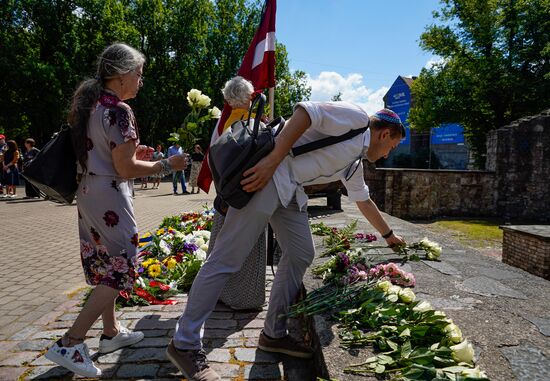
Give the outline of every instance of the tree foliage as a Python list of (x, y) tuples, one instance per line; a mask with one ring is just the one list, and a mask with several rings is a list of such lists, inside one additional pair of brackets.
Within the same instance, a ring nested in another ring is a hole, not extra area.
[(434, 19), (439, 23), (428, 26), (420, 39), (421, 48), (442, 57), (442, 62), (430, 68), (424, 68), (412, 85), (413, 106), (409, 115), (409, 121), (414, 128), (425, 129), (444, 123), (458, 122), (464, 125), (466, 136), (479, 166), (483, 166), (487, 131), (500, 127), (522, 116), (539, 112), (550, 105), (550, 0), (441, 0), (441, 10), (434, 13)]
[[(39, 146), (47, 141), (65, 119), (71, 96), (79, 82), (94, 75), (96, 57), (107, 45), (119, 41), (125, 42), (142, 51), (147, 59), (144, 70), (144, 86), (136, 99), (129, 101), (135, 112), (142, 142), (150, 145), (167, 141), (168, 135), (179, 127), (190, 110), (186, 97), (191, 88), (199, 89), (212, 98), (212, 106), (223, 107), (223, 98), (220, 90), (225, 82), (235, 75), (258, 25), (263, 1), (253, 0), (3, 0), (0, 11), (0, 130), (20, 142), (28, 137), (36, 138)], [(310, 90), (306, 85), (304, 72), (291, 72), (288, 66), (288, 59), (284, 45), (277, 43), (277, 85), (275, 106), (278, 115), (291, 109), (297, 101), (308, 98)], [(201, 135), (208, 137), (216, 121), (211, 121)]]

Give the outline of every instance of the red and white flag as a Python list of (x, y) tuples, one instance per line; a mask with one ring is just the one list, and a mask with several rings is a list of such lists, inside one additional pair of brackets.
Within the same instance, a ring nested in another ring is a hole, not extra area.
[[(275, 86), (275, 35), (276, 13), (276, 0), (266, 0), (261, 20), (259, 26), (251, 43), (244, 57), (237, 75), (238, 75), (252, 82), (256, 93)], [(199, 188), (208, 193), (212, 180), (212, 175), (209, 167), (207, 157), (202, 163), (197, 182)], [(211, 143), (215, 141), (222, 133), (226, 122), (232, 110), (228, 104), (224, 103), (222, 114), (212, 134)]]

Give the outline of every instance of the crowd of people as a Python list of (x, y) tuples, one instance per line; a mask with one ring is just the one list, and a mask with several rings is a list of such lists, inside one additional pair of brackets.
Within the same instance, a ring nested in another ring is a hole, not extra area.
[[(37, 155), (39, 151), (35, 146), (35, 140), (31, 138), (25, 139), (24, 144), (25, 149), (22, 154), (16, 141), (7, 139), (5, 135), (0, 134), (0, 162), (2, 167), (0, 173), (0, 198), (17, 198), (17, 187), (21, 182), (20, 174), (32, 159)], [(40, 198), (40, 191), (31, 184), (25, 181), (25, 194), (24, 199)]]
[[(288, 334), (285, 313), (299, 292), (304, 274), (313, 259), (315, 251), (308, 221), (307, 198), (303, 187), (340, 180), (346, 188), (349, 200), (355, 202), (359, 211), (380, 234), (389, 246), (403, 245), (405, 241), (394, 233), (370, 197), (363, 175), (362, 160), (373, 162), (390, 154), (405, 136), (405, 130), (397, 114), (387, 108), (369, 116), (360, 106), (345, 102), (300, 102), (276, 139), (275, 149), (243, 174), (242, 189), (254, 194), (249, 203), (240, 209), (225, 205), (217, 210), (226, 217), (208, 257), (195, 278), (173, 336), (166, 349), (166, 355), (188, 380), (213, 381), (222, 379), (209, 365), (202, 343), (202, 328), (214, 308), (228, 278), (239, 271), (267, 224), (273, 228), (282, 252), (270, 295), (267, 314), (258, 345), (261, 350), (307, 359), (313, 355), (312, 349), (292, 339)], [(107, 47), (99, 56), (94, 77), (81, 82), (74, 94), (68, 117), (71, 128), (78, 172), (77, 208), (81, 260), (86, 281), (93, 289), (71, 327), (45, 354), (46, 358), (84, 377), (99, 377), (101, 372), (92, 359), (85, 341), (86, 334), (101, 316), (103, 329), (99, 342), (99, 353), (108, 353), (144, 340), (144, 333), (127, 329), (116, 318), (115, 301), (121, 291), (131, 292), (135, 282), (139, 239), (133, 203), (133, 179), (142, 179), (144, 189), (150, 178), (155, 189), (164, 177), (172, 175), (173, 194), (178, 194), (178, 183), (183, 194), (198, 193), (197, 176), (205, 154), (198, 144), (187, 155), (179, 144), (172, 144), (165, 153), (162, 144), (151, 147), (140, 143), (139, 129), (133, 111), (126, 101), (136, 97), (143, 84), (144, 54), (126, 44), (117, 43)], [(254, 93), (252, 84), (240, 76), (227, 81), (222, 91), (225, 100), (233, 109), (231, 120), (239, 120), (247, 115)], [(3, 137), (3, 176), (8, 194), (13, 195), (18, 182), (18, 163), (20, 155), (16, 143)], [(299, 156), (290, 155), (292, 148), (317, 140), (348, 135), (353, 130), (362, 130), (353, 137)], [(32, 139), (27, 139), (25, 156), (31, 161), (36, 152)]]
[[(36, 146), (35, 140), (31, 138), (25, 140), (23, 153), (19, 148), (15, 140), (7, 140), (5, 135), (0, 134), (0, 163), (2, 163), (2, 171), (0, 171), (0, 198), (17, 198), (17, 186), (24, 182), (25, 194), (22, 199), (32, 199), (41, 197), (40, 191), (29, 182), (24, 180), (21, 175), (25, 168), (40, 151)], [(155, 162), (174, 155), (186, 155), (188, 165), (183, 170), (171, 172), (173, 187), (173, 194), (178, 196), (177, 183), (181, 182), (182, 194), (191, 194), (200, 192), (197, 183), (197, 179), (204, 157), (203, 150), (199, 144), (195, 144), (190, 154), (185, 153), (179, 144), (171, 145), (165, 153), (163, 146), (160, 142), (155, 148), (143, 145), (136, 152), (136, 159)], [(164, 176), (160, 174), (156, 174), (139, 178), (141, 189), (148, 189), (149, 182), (153, 185), (150, 189), (158, 189)], [(191, 193), (187, 189), (188, 184), (191, 188)]]

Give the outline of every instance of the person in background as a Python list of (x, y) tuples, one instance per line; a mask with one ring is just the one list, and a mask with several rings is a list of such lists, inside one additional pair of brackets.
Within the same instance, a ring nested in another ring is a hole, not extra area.
[[(4, 153), (8, 148), (6, 143), (6, 139), (5, 135), (1, 134), (0, 135), (0, 164), (3, 164), (4, 154)], [(6, 195), (4, 192), (4, 184), (3, 167), (1, 171), (0, 169), (0, 197), (5, 197)]]
[(6, 187), (6, 196), (4, 197), (15, 198), (16, 196), (17, 188), (16, 188), (19, 184), (19, 175), (18, 162), (21, 156), (16, 142), (13, 140), (8, 140), (7, 145), (8, 149), (4, 152), (3, 167), (3, 174)]
[[(184, 171), (180, 170), (181, 171), (176, 171), (172, 173), (173, 194), (178, 195), (177, 188), (178, 181), (181, 181), (182, 194), (191, 194), (187, 190)], [(168, 158), (169, 158), (175, 155), (184, 155), (183, 150), (178, 143), (174, 143), (173, 145), (169, 147), (168, 152)]]
[(45, 357), (49, 360), (87, 378), (98, 378), (102, 372), (91, 360), (88, 348), (84, 341), (87, 333), (101, 315), (103, 331), (99, 341), (98, 353), (109, 353), (141, 341), (144, 337), (143, 332), (131, 332), (118, 321), (115, 312), (115, 301), (121, 291), (132, 292), (135, 280), (139, 239), (132, 197), (133, 179), (161, 173), (167, 174), (185, 167), (187, 163), (181, 155), (155, 162), (139, 160), (135, 157), (139, 146), (139, 133), (133, 111), (125, 101), (136, 97), (139, 90), (143, 85), (143, 67), (145, 60), (143, 54), (126, 44), (116, 43), (107, 47), (98, 58), (95, 77), (82, 82), (74, 93), (68, 117), (77, 161), (78, 184), (77, 197), (77, 209), (80, 245), (80, 255), (87, 284), (94, 287), (78, 316), (66, 333), (47, 350)]
[(194, 188), (197, 187), (197, 195), (200, 191), (200, 190), (197, 184), (197, 178), (204, 158), (204, 154), (202, 149), (200, 145), (196, 144), (193, 151), (190, 156), (192, 165), (191, 170), (189, 181), (191, 188), (191, 194), (195, 193), (194, 192)]
[[(164, 158), (163, 147), (161, 144), (157, 144), (156, 149), (152, 156), (152, 161), (158, 161)], [(153, 182), (152, 188), (154, 189), (158, 189), (160, 185), (160, 183), (162, 179), (161, 175), (155, 175), (151, 177)]]
[[(26, 153), (23, 156), (23, 170), (34, 158), (40, 151), (40, 150), (35, 147), (35, 142), (33, 138), (28, 138), (25, 142)], [(38, 189), (28, 181), (25, 181), (25, 199), (40, 198), (40, 193)]]
[[(150, 161), (152, 161), (153, 154), (154, 152), (154, 148), (144, 145), (140, 145), (137, 150), (136, 155), (137, 160)], [(142, 177), (141, 180), (141, 189), (147, 189), (148, 185), (148, 177)]]

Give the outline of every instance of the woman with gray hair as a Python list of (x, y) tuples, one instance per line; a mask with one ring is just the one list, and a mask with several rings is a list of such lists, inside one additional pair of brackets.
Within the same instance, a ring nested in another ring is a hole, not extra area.
[(240, 76), (236, 76), (231, 79), (225, 83), (222, 93), (226, 102), (234, 109), (243, 109), (248, 110), (254, 89), (252, 83)]
[(134, 344), (143, 339), (143, 332), (131, 332), (118, 322), (115, 315), (115, 301), (121, 291), (131, 292), (134, 284), (138, 242), (138, 233), (132, 200), (133, 178), (170, 173), (172, 169), (181, 171), (186, 165), (186, 159), (180, 155), (154, 162), (136, 160), (136, 152), (143, 146), (139, 146), (139, 133), (132, 109), (124, 101), (135, 97), (143, 84), (143, 67), (145, 56), (127, 44), (117, 43), (106, 48), (99, 57), (96, 76), (81, 83), (74, 94), (68, 118), (76, 157), (79, 182), (77, 193), (77, 204), (81, 259), (87, 284), (95, 287), (72, 326), (47, 352), (45, 357), (79, 375), (87, 377), (99, 377), (101, 373), (90, 358), (84, 339), (88, 331), (98, 318), (102, 316), (103, 330), (99, 343), (99, 353), (106, 353)]

